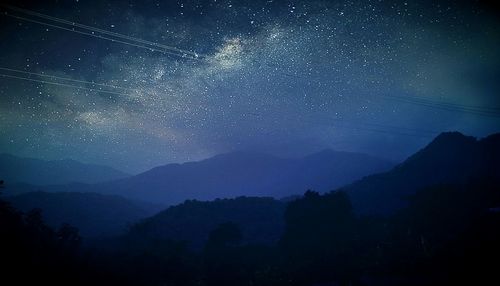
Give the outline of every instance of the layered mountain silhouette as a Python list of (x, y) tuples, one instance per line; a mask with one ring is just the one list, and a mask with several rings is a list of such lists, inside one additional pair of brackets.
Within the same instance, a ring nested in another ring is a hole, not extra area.
[(109, 167), (98, 165), (81, 163), (73, 160), (61, 160), (47, 161), (38, 159), (19, 157), (8, 154), (0, 154), (0, 173), (1, 179), (5, 180), (8, 184), (19, 183), (26, 183), (36, 185), (65, 184), (74, 182), (87, 183), (96, 183), (124, 178), (130, 175)]
[(29, 190), (60, 191), (96, 192), (106, 194), (116, 194), (129, 198), (169, 205), (175, 205), (188, 199), (211, 200), (218, 198), (232, 198), (240, 196), (259, 196), (279, 198), (302, 193), (309, 188), (322, 192), (330, 191), (368, 175), (388, 170), (393, 166), (390, 162), (363, 154), (326, 150), (301, 158), (281, 158), (266, 154), (246, 152), (237, 152), (219, 155), (202, 161), (179, 164), (170, 164), (154, 168), (146, 172), (123, 179), (97, 184), (76, 184), (45, 186), (41, 188), (34, 186), (24, 186), (13, 188), (13, 192), (25, 192)]
[(82, 236), (86, 238), (102, 237), (118, 235), (125, 233), (128, 226), (133, 224), (142, 219), (150, 216), (161, 210), (160, 206), (130, 200), (114, 195), (104, 195), (92, 193), (62, 192), (58, 193), (36, 192), (32, 192), (10, 197), (4, 197), (4, 199), (10, 202), (13, 206), (22, 211), (27, 212), (33, 209), (41, 209), (43, 217), (47, 224), (56, 229), (60, 227), (63, 223), (67, 223), (78, 228)]
[[(201, 201), (190, 199), (143, 220), (136, 203), (116, 196), (91, 193), (74, 193), (79, 190), (121, 193), (137, 198), (151, 195), (154, 199), (171, 203), (186, 197), (234, 196), (242, 192), (269, 193), (282, 197), (286, 193), (304, 193), (305, 188), (328, 189), (338, 184), (330, 178), (349, 178), (351, 168), (357, 170), (372, 161), (365, 156), (326, 151), (299, 159), (284, 159), (261, 154), (241, 153), (225, 154), (199, 162), (166, 165), (133, 177), (99, 184), (71, 184), (41, 187), (54, 191), (69, 190), (73, 192), (43, 193), (28, 193), (8, 198), (15, 206), (27, 210), (37, 206), (45, 210), (44, 215), (54, 230), (50, 230), (35, 213), (20, 214), (0, 198), (0, 225), (5, 243), (1, 243), (12, 273), (20, 267), (45, 273), (56, 265), (60, 273), (72, 273), (69, 277), (90, 277), (86, 284), (133, 285), (198, 285), (205, 280), (207, 285), (436, 285), (482, 284), (496, 278), (497, 270), (490, 262), (500, 255), (498, 226), (500, 222), (500, 133), (479, 140), (456, 132), (448, 132), (440, 135), (425, 147), (391, 170), (364, 178), (324, 194), (308, 191), (302, 196), (288, 196), (281, 200), (268, 197), (241, 197)], [(91, 240), (85, 249), (78, 248), (80, 238), (76, 229), (67, 225), (55, 229), (61, 222), (68, 222), (80, 228), (86, 236), (117, 234), (133, 221), (138, 221), (122, 236)], [(80, 260), (72, 272), (63, 267)], [(11, 186), (6, 186), (1, 192), (10, 194)], [(57, 275), (50, 272), (50, 281)]]
[(389, 214), (406, 205), (408, 197), (414, 194), (419, 190), (433, 185), (462, 184), (475, 180), (500, 180), (500, 133), (494, 134), (480, 140), (457, 132), (447, 132), (439, 135), (428, 145), (388, 172), (369, 176), (343, 188), (349, 195), (356, 211), (367, 214)]
[(139, 199), (150, 200), (167, 203), (178, 203), (188, 199), (210, 200), (217, 198), (228, 198), (240, 196), (271, 196), (277, 198), (302, 193), (308, 189), (314, 189), (322, 192), (334, 189), (367, 175), (386, 170), (392, 165), (383, 160), (365, 155), (353, 153), (339, 152), (326, 150), (319, 153), (297, 159), (290, 159), (280, 158), (265, 154), (245, 152), (238, 152), (220, 155), (203, 161), (181, 164), (172, 164), (156, 168), (138, 175), (112, 184), (113, 192)]
[(494, 134), (480, 140), (457, 132), (447, 132), (439, 135), (432, 142), (400, 164), (391, 169), (391, 163), (363, 154), (326, 150), (300, 158), (281, 158), (261, 153), (237, 152), (219, 155), (202, 161), (179, 164), (170, 164), (158, 167), (137, 175), (103, 183), (91, 184), (78, 183), (46, 186), (22, 185), (8, 189), (14, 193), (38, 190), (56, 192), (94, 192), (104, 194), (117, 194), (125, 197), (167, 205), (175, 205), (189, 199), (208, 200), (219, 198), (232, 198), (240, 196), (255, 196), (280, 198), (303, 193), (308, 189), (324, 192), (341, 188), (348, 193), (356, 210), (361, 213), (382, 214), (391, 212), (405, 205), (408, 197), (420, 189), (438, 184), (459, 184), (479, 178), (491, 177), (496, 178), (500, 177), (500, 134)]

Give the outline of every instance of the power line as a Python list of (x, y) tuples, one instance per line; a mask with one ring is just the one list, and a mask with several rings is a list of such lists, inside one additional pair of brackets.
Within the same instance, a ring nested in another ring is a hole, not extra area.
[[(396, 126), (389, 126), (385, 125), (386, 130), (382, 124), (378, 126), (382, 128), (375, 128), (365, 127), (365, 125), (371, 125), (366, 123), (355, 124), (347, 122), (339, 122), (333, 124), (338, 126), (336, 127), (367, 131), (371, 132), (387, 134), (392, 135), (396, 135), (416, 137), (427, 138), (434, 137), (441, 132), (429, 133), (423, 133), (411, 128)], [(348, 126), (351, 125), (351, 127)]]
[[(460, 104), (438, 101), (420, 98), (418, 97), (407, 97), (386, 95), (382, 95), (383, 98), (391, 100), (395, 100), (406, 103), (430, 108), (437, 109), (454, 112), (470, 113), (470, 114), (487, 117), (500, 117), (500, 108), (496, 107), (492, 107), (472, 106)], [(303, 78), (307, 77), (299, 75), (280, 71), (276, 68), (266, 63), (265, 65), (274, 69), (278, 72), (288, 77)], [(317, 80), (312, 80), (316, 82), (321, 83), (321, 81)], [(306, 80), (311, 81), (310, 78)]]
[(43, 25), (64, 30), (80, 34), (97, 38), (114, 42), (128, 45), (141, 48), (147, 49), (151, 51), (155, 51), (174, 56), (189, 59), (198, 60), (193, 57), (182, 55), (168, 51), (162, 50), (155, 48), (123, 41), (91, 33), (81, 31), (52, 24), (46, 23), (40, 21), (34, 20), (19, 16), (8, 14), (3, 14), (6, 16), (18, 19)]
[(406, 98), (398, 96), (384, 96), (385, 98), (402, 102), (415, 105), (448, 111), (456, 112), (469, 113), (475, 115), (489, 117), (500, 117), (500, 112), (493, 110), (483, 109), (483, 110), (475, 108), (465, 106), (449, 105), (437, 102), (428, 101), (428, 102)]
[(12, 72), (21, 73), (29, 75), (33, 75), (41, 77), (46, 77), (51, 78), (68, 81), (87, 84), (95, 86), (99, 86), (117, 89), (132, 91), (139, 91), (136, 89), (132, 89), (114, 85), (99, 83), (91, 82), (82, 80), (78, 80), (70, 78), (65, 77), (61, 77), (53, 75), (50, 75), (39, 73), (30, 72), (14, 69), (4, 67), (0, 67), (0, 71), (1, 70)]
[[(88, 26), (71, 22), (66, 20), (56, 21), (55, 22), (61, 23), (65, 22), (65, 24), (71, 25), (72, 28), (61, 26), (32, 19), (17, 15), (10, 14), (6, 12), (2, 15), (21, 20), (26, 21), (46, 26), (80, 34), (114, 42), (128, 45), (162, 53), (191, 60), (202, 60), (204, 56), (193, 52), (163, 45), (131, 37), (112, 32), (99, 29), (98, 28), (86, 29), (92, 31), (92, 32), (77, 30), (73, 27), (83, 28)], [(108, 37), (93, 33), (95, 32), (119, 38), (119, 39)], [(3, 7), (12, 8), (11, 6), (2, 5)], [(124, 41), (123, 39), (128, 40), (133, 42)], [(150, 46), (146, 46), (147, 42)]]
[[(161, 44), (125, 35), (82, 24), (24, 9), (9, 5), (0, 5), (6, 8), (17, 12), (62, 24), (71, 26), (72, 28), (65, 27), (19, 16), (6, 13), (4, 15), (21, 20), (27, 21), (51, 27), (106, 40), (164, 53), (175, 56), (196, 60), (200, 60), (203, 56), (191, 51), (179, 49), (175, 47)], [(500, 117), (500, 108), (491, 108), (475, 106), (471, 106), (435, 101), (427, 99), (412, 97), (391, 96), (387, 94), (386, 98), (420, 106), (448, 111), (468, 113), (481, 116), (496, 117)], [(105, 86), (104, 84), (98, 84), (82, 81), (79, 82), (82, 83)], [(118, 39), (94, 34), (94, 32), (118, 38)], [(75, 27), (93, 32), (91, 33), (74, 29)], [(77, 80), (58, 78), (60, 79), (78, 82)], [(108, 86), (114, 88), (125, 89), (120, 87)], [(290, 74), (285, 74), (288, 76), (295, 76)], [(128, 41), (136, 42), (135, 43), (127, 42)], [(39, 74), (37, 76), (46, 76)]]
[[(386, 130), (373, 128), (369, 128), (357, 126), (354, 127), (350, 129), (359, 130), (361, 130), (371, 132), (386, 134), (391, 135), (409, 136), (411, 137), (430, 138), (435, 137), (435, 135), (425, 134), (410, 133), (398, 131), (390, 130)], [(342, 128), (342, 126), (339, 127)]]
[(368, 122), (364, 122), (363, 125), (378, 127), (400, 130), (403, 131), (416, 132), (420, 134), (425, 135), (433, 136), (436, 134), (440, 133), (440, 131), (416, 128), (412, 128), (401, 126), (397, 126)]
[[(0, 70), (2, 70), (30, 75), (38, 76), (73, 82), (87, 84), (92, 86), (101, 87), (111, 88), (120, 90), (118, 92), (114, 91), (107, 91), (100, 88), (91, 88), (67, 84), (50, 81), (40, 80), (36, 82), (52, 84), (63, 85), (69, 87), (73, 87), (81, 89), (85, 89), (102, 92), (118, 94), (130, 96), (130, 94), (124, 93), (120, 91), (127, 91), (139, 93), (148, 93), (142, 90), (123, 87), (120, 86), (94, 82), (74, 79), (65, 77), (61, 77), (53, 75), (49, 75), (40, 73), (29, 72), (10, 68), (0, 67)], [(16, 76), (6, 75), (4, 73), (5, 77), (10, 77), (18, 79), (24, 79), (32, 81), (37, 81), (30, 78)]]
[(413, 103), (426, 104), (434, 105), (436, 106), (448, 108), (459, 109), (467, 111), (477, 112), (494, 113), (500, 113), (500, 108), (492, 107), (487, 107), (467, 105), (440, 101), (411, 96), (404, 96), (383, 95), (386, 97), (393, 98), (391, 99), (401, 100)]
[(38, 79), (23, 77), (12, 75), (4, 74), (0, 73), (0, 77), (3, 77), (16, 79), (29, 81), (47, 84), (55, 85), (59, 86), (68, 87), (93, 91), (101, 93), (105, 93), (119, 95), (129, 97), (132, 95), (128, 94), (119, 92), (104, 90), (86, 87), (73, 85), (69, 84), (54, 82)]
[[(357, 122), (350, 120), (342, 119), (342, 121), (338, 121), (333, 123), (332, 125), (342, 128), (347, 128), (379, 133), (388, 134), (407, 136), (422, 137), (428, 138), (433, 137), (440, 133), (440, 131), (419, 129), (407, 127), (390, 125), (378, 123), (368, 122)], [(323, 119), (334, 120), (334, 118), (327, 116), (323, 116)]]
[(461, 104), (448, 102), (439, 101), (420, 97), (414, 96), (405, 96), (404, 98), (423, 102), (434, 103), (447, 106), (454, 107), (467, 108), (472, 109), (483, 110), (496, 111), (500, 111), (500, 107), (494, 107), (478, 106)]
[[(343, 119), (340, 120), (327, 115), (317, 115), (311, 114), (305, 118), (301, 118), (301, 122), (306, 121), (313, 124), (318, 124), (318, 119), (325, 120), (329, 122), (321, 124), (340, 128), (361, 131), (365, 131), (393, 135), (416, 137), (425, 138), (433, 138), (443, 131), (421, 129), (399, 126), (390, 125), (378, 123), (368, 122), (357, 122), (350, 120)], [(261, 115), (252, 112), (251, 115), (257, 116), (261, 117)]]
[[(349, 122), (343, 119), (343, 122), (335, 122), (334, 125), (341, 128), (347, 128), (356, 130), (360, 130), (378, 133), (393, 135), (407, 136), (427, 138), (436, 136), (439, 132), (435, 131), (423, 130), (404, 127), (398, 126), (393, 126), (381, 124), (373, 123), (359, 123)], [(53, 82), (49, 81), (17, 76), (5, 74), (0, 73), (0, 77), (10, 78), (35, 82), (54, 85), (73, 88), (93, 91), (102, 93), (106, 93), (130, 97), (130, 94), (98, 89), (91, 88), (62, 83)], [(376, 128), (365, 127), (366, 125), (370, 126), (374, 126)], [(349, 127), (350, 124), (353, 127)]]
[(182, 53), (188, 54), (194, 57), (200, 56), (200, 54), (187, 50), (180, 49), (175, 47), (161, 44), (126, 35), (86, 25), (51, 16), (40, 13), (26, 9), (24, 9), (10, 5), (4, 5), (6, 8), (29, 15), (38, 17), (56, 22), (73, 26), (88, 30), (89, 30), (112, 36), (146, 44), (177, 52)]

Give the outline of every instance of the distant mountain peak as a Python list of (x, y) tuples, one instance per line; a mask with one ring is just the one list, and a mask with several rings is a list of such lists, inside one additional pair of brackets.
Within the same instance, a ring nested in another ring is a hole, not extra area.
[(461, 142), (473, 143), (477, 141), (478, 140), (474, 137), (465, 135), (460, 132), (456, 131), (453, 131), (449, 132), (444, 132), (440, 134), (436, 137), (434, 139), (428, 146), (431, 146), (435, 144), (445, 144)]
[(313, 189), (320, 192), (326, 192), (352, 182), (367, 175), (388, 170), (394, 165), (387, 161), (357, 153), (339, 152), (328, 150), (321, 154), (316, 153), (315, 157), (285, 158), (276, 156), (263, 152), (255, 152), (251, 151), (237, 151), (218, 155), (201, 161), (163, 165), (137, 175), (114, 181), (75, 188), (75, 186), (52, 186), (43, 189), (49, 191), (73, 191), (77, 189), (81, 192), (94, 192), (110, 194), (118, 194), (131, 198), (170, 205), (179, 203), (187, 199), (210, 200), (217, 198), (231, 198), (239, 196), (271, 196), (276, 198), (299, 194), (308, 189)]
[(421, 158), (425, 158), (429, 160), (435, 160), (444, 156), (459, 156), (461, 152), (475, 148), (475, 144), (477, 143), (477, 139), (472, 136), (467, 136), (457, 131), (451, 132), (444, 132), (435, 137), (429, 144), (419, 151), (413, 155), (409, 157), (406, 161), (401, 164), (405, 165)]
[(358, 211), (368, 213), (389, 213), (405, 205), (408, 196), (425, 187), (442, 184), (459, 184), (482, 177), (495, 178), (500, 178), (500, 143), (500, 134), (493, 134), (479, 141), (475, 137), (463, 135), (459, 132), (444, 132), (439, 135), (425, 147), (388, 172), (365, 178), (345, 188), (349, 191), (355, 207)]

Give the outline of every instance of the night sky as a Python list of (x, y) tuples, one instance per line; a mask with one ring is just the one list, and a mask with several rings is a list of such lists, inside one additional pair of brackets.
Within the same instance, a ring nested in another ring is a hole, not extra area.
[(0, 6), (0, 152), (45, 159), (71, 158), (82, 162), (103, 164), (134, 173), (162, 164), (202, 159), (220, 153), (238, 150), (255, 150), (283, 156), (297, 156), (327, 148), (368, 153), (396, 161), (401, 160), (425, 145), (440, 132), (454, 130), (480, 137), (499, 131), (500, 123), (500, 19), (497, 9), (477, 1), (228, 1), (221, 0), (199, 1), (61, 1), (10, 1), (15, 7)]

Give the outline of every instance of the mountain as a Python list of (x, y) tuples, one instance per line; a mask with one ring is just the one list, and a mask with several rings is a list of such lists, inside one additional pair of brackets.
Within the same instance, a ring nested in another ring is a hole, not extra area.
[(9, 187), (8, 191), (13, 194), (38, 190), (53, 192), (91, 192), (120, 195), (128, 198), (168, 205), (178, 204), (188, 199), (211, 200), (218, 198), (232, 198), (240, 196), (259, 196), (280, 198), (303, 193), (306, 189), (313, 189), (320, 192), (326, 192), (340, 187), (368, 175), (389, 170), (393, 163), (367, 155), (355, 153), (326, 150), (301, 158), (281, 158), (266, 154), (247, 152), (236, 152), (218, 155), (202, 161), (179, 164), (170, 164), (158, 167), (137, 175), (118, 180), (95, 184), (86, 184), (78, 183), (59, 185), (48, 185), (41, 187), (34, 185), (19, 184)]
[(126, 232), (127, 226), (137, 222), (141, 219), (145, 218), (154, 214), (162, 209), (159, 206), (133, 201), (114, 195), (104, 195), (92, 193), (62, 192), (58, 193), (36, 192), (32, 192), (3, 198), (15, 207), (25, 212), (37, 208), (42, 210), (42, 215), (47, 224), (54, 228), (58, 228), (64, 223), (68, 223), (78, 228), (82, 237), (98, 237), (118, 235)]
[(236, 224), (241, 230), (244, 243), (260, 243), (269, 244), (277, 242), (283, 232), (284, 224), (283, 215), (287, 204), (272, 198), (258, 197), (239, 197), (234, 199), (220, 199), (206, 202), (190, 200), (176, 206), (171, 207), (133, 226), (127, 236), (131, 238), (169, 239), (188, 242), (191, 247), (200, 248), (205, 244), (211, 231), (221, 224), (229, 222)]
[(36, 159), (19, 157), (8, 154), (0, 154), (0, 178), (9, 184), (18, 183), (27, 183), (37, 185), (60, 184), (65, 184), (74, 182), (89, 183), (95, 183), (124, 178), (130, 175), (109, 167), (98, 165), (86, 164), (71, 160), (60, 160), (48, 161)]
[[(363, 154), (327, 150), (301, 158), (281, 158), (265, 154), (246, 152), (237, 152), (219, 155), (202, 161), (179, 164), (170, 164), (158, 167), (138, 175), (114, 181), (97, 184), (77, 184), (53, 186), (45, 186), (41, 189), (47, 191), (67, 191), (94, 192), (108, 194), (116, 194), (130, 198), (168, 205), (178, 204), (188, 199), (211, 200), (218, 198), (232, 198), (240, 196), (259, 196), (280, 198), (292, 195), (301, 194), (308, 189), (324, 192), (332, 190), (367, 175), (388, 170), (393, 164), (383, 160)], [(10, 188), (12, 193), (30, 190), (37, 190), (37, 186), (24, 186), (20, 188)]]
[(388, 214), (406, 205), (407, 198), (418, 190), (434, 185), (457, 184), (463, 184), (476, 179), (491, 179), (496, 180), (500, 179), (500, 133), (491, 135), (480, 140), (457, 132), (447, 132), (439, 135), (428, 145), (388, 172), (369, 176), (341, 189), (349, 194), (355, 209), (360, 213), (379, 214)]

